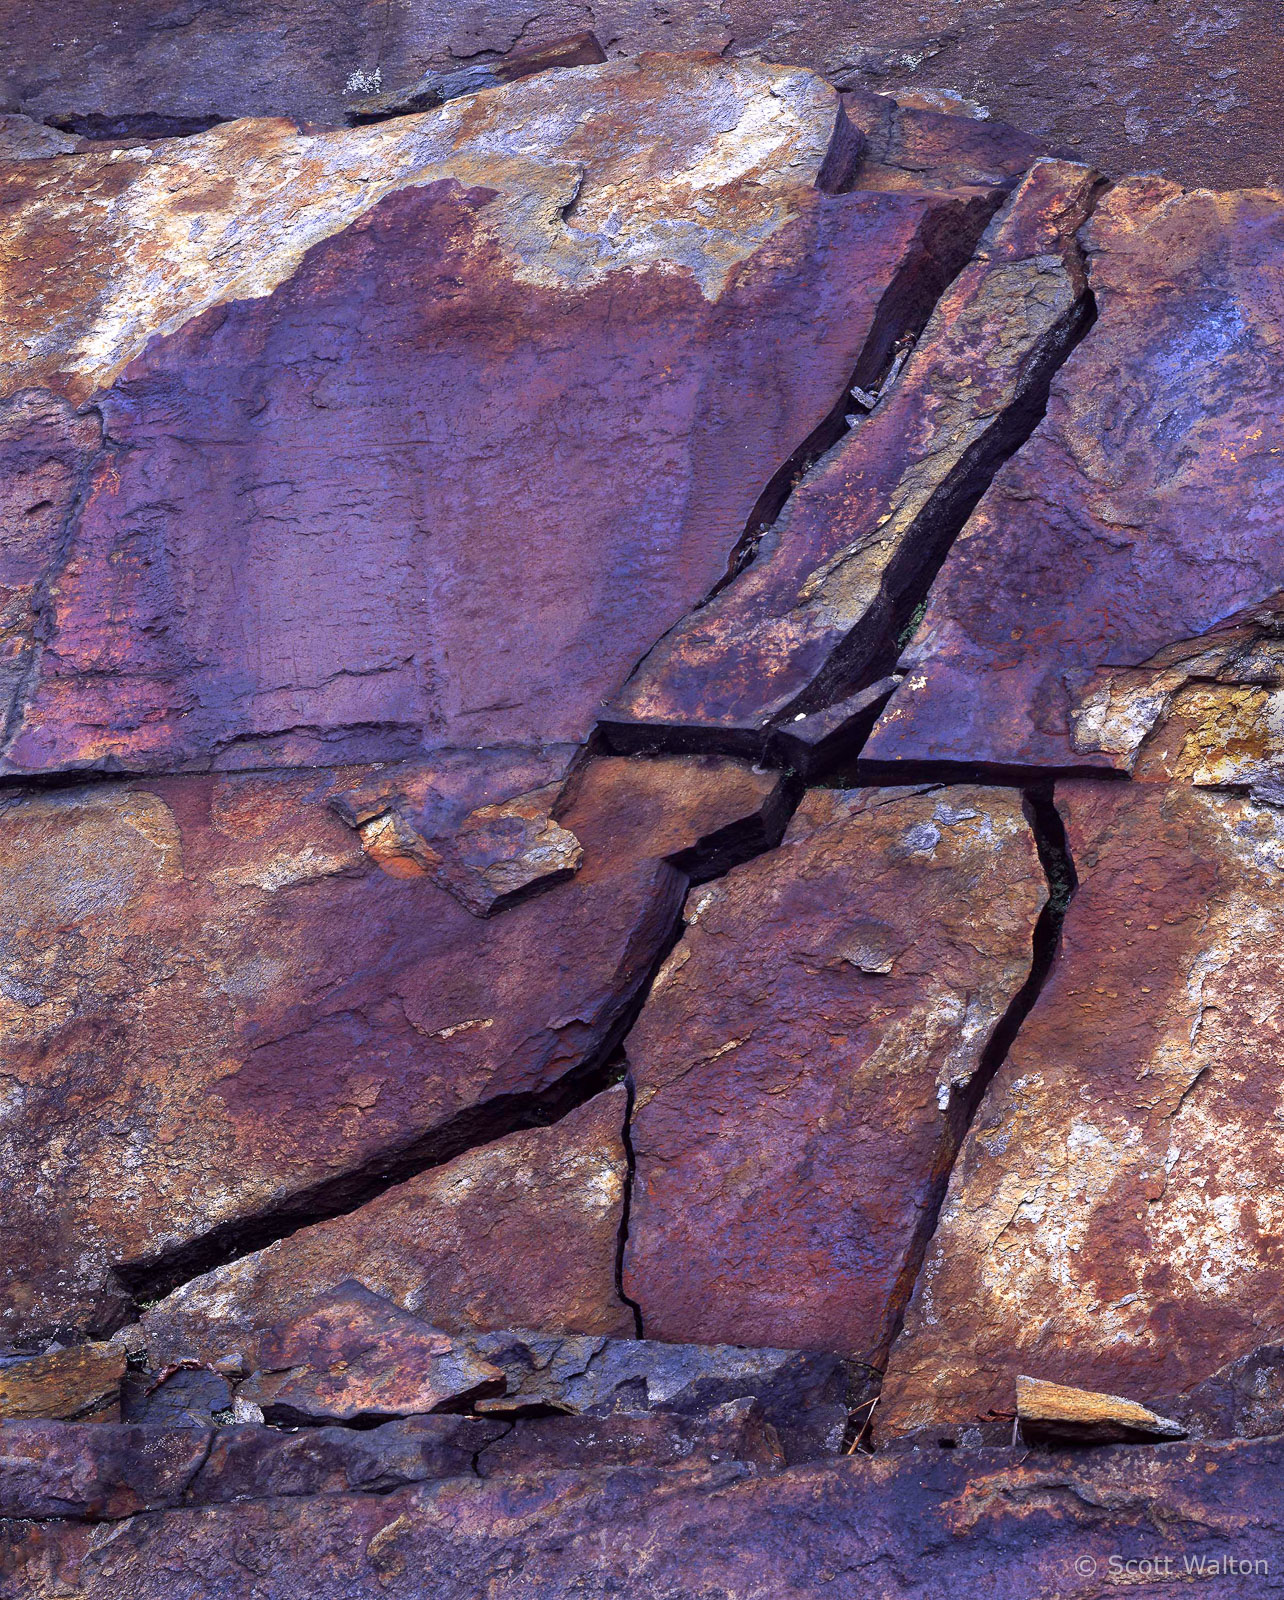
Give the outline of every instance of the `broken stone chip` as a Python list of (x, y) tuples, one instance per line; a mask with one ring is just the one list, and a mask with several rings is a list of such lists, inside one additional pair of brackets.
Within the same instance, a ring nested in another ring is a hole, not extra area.
[(50, 1419), (119, 1422), (120, 1389), (126, 1366), (126, 1355), (119, 1346), (103, 1343), (86, 1343), (0, 1366), (0, 1417), (19, 1419)]
[(1019, 1375), (1016, 1380), (1017, 1418), (1021, 1434), (1026, 1441), (1072, 1444), (1108, 1444), (1183, 1439), (1188, 1431), (1179, 1423), (1161, 1416), (1141, 1404), (1119, 1396), (1067, 1386)]
[(237, 1399), (259, 1405), (266, 1421), (290, 1424), (320, 1421), (355, 1423), (427, 1413), (504, 1390), (503, 1370), (480, 1358), (470, 1344), (455, 1340), (350, 1278), (317, 1300), (309, 1314), (271, 1330), (260, 1343), (263, 1368), (238, 1389)]

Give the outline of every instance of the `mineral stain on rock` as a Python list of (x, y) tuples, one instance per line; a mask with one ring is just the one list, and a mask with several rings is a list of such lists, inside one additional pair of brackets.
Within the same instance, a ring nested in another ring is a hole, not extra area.
[(130, 9), (2, 1), (11, 99), (0, 104), (0, 1153), (0, 1590), (17, 1597), (290, 1600), (654, 1595), (659, 1600), (1115, 1593), (1114, 1560), (1156, 1596), (1233, 1573), (1273, 1593), (1284, 1385), (1276, 958), (1284, 916), (1280, 490), (1281, 194), (1180, 187), (1192, 177), (1267, 176), (1270, 39), (1246, 9), (926, 2), (922, 16), (727, 5), (332, 5), (326, 0)]

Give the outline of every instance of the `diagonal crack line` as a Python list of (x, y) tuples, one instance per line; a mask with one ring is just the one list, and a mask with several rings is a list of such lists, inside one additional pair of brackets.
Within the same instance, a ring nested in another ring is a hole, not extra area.
[[(677, 895), (670, 925), (648, 967), (635, 983), (597, 1049), (544, 1090), (498, 1096), (468, 1109), (395, 1150), (385, 1151), (343, 1174), (273, 1203), (267, 1210), (228, 1221), (164, 1253), (138, 1261), (117, 1263), (113, 1273), (135, 1303), (160, 1300), (183, 1284), (315, 1224), (352, 1213), (389, 1190), (422, 1173), (515, 1132), (554, 1125), (602, 1091), (624, 1080), (622, 1044), (639, 1016), (658, 973), (683, 934), (685, 890)], [(776, 847), (802, 794), (801, 784), (783, 785), (781, 800), (766, 820), (765, 829), (724, 831), (709, 838), (704, 855), (693, 848), (671, 858), (692, 885), (718, 878), (742, 863)], [(615, 1272), (621, 1273), (634, 1166), (626, 1125), (624, 1143), (628, 1168)], [(112, 1333), (116, 1325), (90, 1330), (95, 1335)]]

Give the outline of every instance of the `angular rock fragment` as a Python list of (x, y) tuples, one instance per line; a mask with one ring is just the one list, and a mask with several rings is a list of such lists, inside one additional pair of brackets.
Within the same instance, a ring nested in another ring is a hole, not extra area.
[(1276, 510), (1284, 483), (1284, 387), (1275, 355), (1284, 323), (1284, 198), (1266, 190), (1214, 196), (1142, 176), (1115, 186), (1085, 233), (1099, 320), (1054, 380), (1046, 418), (982, 500), (937, 578), (923, 622), (900, 663), (907, 675), (863, 752), (879, 761), (951, 760), (1013, 768), (1128, 770), (1178, 665), (1229, 644), (1216, 630), (1239, 614), (1277, 603), (1284, 547)]
[(1181, 1424), (1161, 1416), (1131, 1399), (1018, 1376), (1016, 1386), (1016, 1412), (1020, 1436), (1028, 1442), (1096, 1445), (1181, 1439), (1187, 1435)]
[(864, 139), (864, 155), (858, 178), (861, 189), (957, 189), (969, 186), (1011, 187), (1040, 159), (1065, 153), (1052, 150), (1046, 142), (996, 119), (972, 119), (915, 101), (912, 91), (873, 92), (851, 87), (841, 96), (845, 113)]
[(433, 748), (579, 741), (644, 652), (723, 577), (758, 500), (856, 378), (869, 384), (969, 252), (990, 205), (979, 193), (824, 193), (816, 186), (839, 111), (836, 93), (812, 74), (753, 63), (656, 56), (526, 79), (423, 115), (320, 136), (268, 121), (230, 123), (188, 140), (9, 167), (0, 278), (9, 309), (0, 333), (0, 393), (43, 384), (99, 407), (111, 439), (54, 561), (19, 546), (46, 588), (43, 652), (8, 708), (0, 768), (11, 771), (224, 769), (404, 759)]
[(839, 1357), (823, 1352), (678, 1344), (645, 1339), (557, 1338), (522, 1332), (482, 1333), (473, 1343), (480, 1354), (503, 1369), (507, 1385), (505, 1397), (478, 1401), (478, 1412), (492, 1417), (550, 1410), (593, 1416), (642, 1415), (652, 1412), (696, 1416), (739, 1400), (752, 1399), (792, 1463), (838, 1452), (847, 1422), (848, 1368)]
[(0, 1363), (0, 1418), (25, 1419), (45, 1418), (119, 1421), (120, 1388), (126, 1365), (125, 1353), (113, 1344), (87, 1343), (33, 1357)]
[(159, 1377), (151, 1373), (129, 1372), (122, 1387), (121, 1420), (127, 1423), (145, 1423), (151, 1426), (211, 1426), (216, 1415), (229, 1411), (233, 1404), (232, 1386), (225, 1374), (206, 1368), (182, 1368)]
[[(1284, 1441), (1067, 1452), (966, 1450), (858, 1455), (774, 1474), (735, 1460), (712, 1464), (706, 1474), (634, 1466), (478, 1478), (468, 1474), (395, 1492), (276, 1497), (140, 1517), (106, 1531), (72, 1523), (8, 1523), (0, 1533), (0, 1563), (22, 1600), (113, 1600), (123, 1592), (144, 1600), (170, 1600), (175, 1593), (226, 1600), (306, 1600), (320, 1591), (419, 1600), (429, 1579), (433, 1600), (477, 1600), (479, 1577), (500, 1594), (611, 1600), (621, 1594), (691, 1600), (759, 1600), (766, 1595), (818, 1600), (847, 1591), (867, 1600), (936, 1600), (950, 1592), (1027, 1600), (1034, 1594), (1098, 1598), (1119, 1592), (1168, 1597), (1203, 1592), (1274, 1594), (1284, 1518), (1278, 1488)], [(1113, 1557), (1122, 1582), (1110, 1581)]]
[[(266, 1221), (268, 1238), (357, 1203), (391, 1181), (513, 1126), (512, 1115), (602, 1061), (672, 932), (689, 878), (727, 841), (781, 828), (788, 809), (780, 779), (721, 759), (596, 762), (581, 774), (561, 820), (584, 852), (574, 878), (483, 921), (425, 876), (394, 877), (369, 858), (330, 802), (374, 778), (363, 771), (178, 778), (10, 795), (0, 818), (0, 874), (8, 895), (0, 953), (0, 1026), (7, 1084), (2, 1156), (14, 1186), (0, 1226), (0, 1325), (8, 1338), (35, 1338), (42, 1329), (114, 1327), (128, 1308), (112, 1268), (149, 1300)], [(510, 1266), (519, 1289), (498, 1299), (500, 1323), (539, 1321), (539, 1274), (550, 1273), (548, 1315), (588, 1318), (555, 1325), (612, 1332), (622, 1309), (602, 1291), (590, 1251), (579, 1265)], [(604, 1184), (583, 1216), (593, 1238), (615, 1235), (619, 1116), (607, 1140), (590, 1112), (589, 1164)], [(477, 1306), (491, 1306), (500, 1268), (481, 1243), (486, 1224), (476, 1212)], [(468, 785), (448, 804), (429, 795), (410, 821), (430, 833), (453, 804), (477, 806)], [(574, 1202), (552, 1202), (570, 1252), (587, 1249)], [(439, 769), (381, 776), (396, 794), (432, 791)], [(518, 1206), (515, 1239), (539, 1235), (552, 1253), (563, 1236)], [(518, 793), (529, 791), (531, 761), (514, 756)], [(351, 1262), (342, 1273), (389, 1293)], [(492, 804), (499, 781), (492, 764), (482, 772)], [(423, 1288), (440, 1266), (411, 1281)]]
[(1010, 1410), (1013, 1381), (1032, 1370), (1061, 1384), (1147, 1398), (1168, 1415), (1183, 1417), (1182, 1399), (1216, 1370), (1284, 1334), (1284, 1266), (1280, 1258), (1279, 1141), (1281, 1028), (1275, 971), (1284, 927), (1284, 812), (1249, 800), (1186, 786), (1066, 784), (1057, 791), (1079, 880), (1051, 975), (987, 1094), (961, 1152), (902, 1333), (893, 1349), (877, 1417), (882, 1438), (931, 1428), (952, 1436)]
[(350, 1279), (315, 1300), (304, 1315), (266, 1331), (257, 1342), (258, 1371), (237, 1389), (237, 1400), (259, 1405), (267, 1422), (290, 1425), (333, 1421), (359, 1425), (445, 1409), (465, 1409), (465, 1403), (504, 1389), (502, 1371), (478, 1357), (474, 1350)]
[(891, 659), (906, 614), (998, 463), (1031, 424), (1051, 376), (1084, 324), (1086, 280), (1075, 236), (1091, 205), (1098, 177), (1083, 166), (1047, 160), (1038, 162), (988, 230), (972, 262), (947, 289), (903, 368), (868, 417), (853, 415), (854, 426), (799, 483), (775, 524), (761, 531), (752, 560), (735, 579), (668, 633), (643, 661), (608, 717), (618, 744), (636, 723), (704, 731), (722, 747), (754, 748), (769, 730), (823, 709), (865, 687)]
[[(615, 1289), (615, 1263), (627, 1168), (622, 1139), (626, 1100), (621, 1088), (597, 1097), (550, 1128), (515, 1133), (401, 1184), (348, 1215), (315, 1225), (186, 1284), (142, 1316), (152, 1365), (187, 1359), (235, 1363), (248, 1370), (263, 1363), (262, 1335), (275, 1324), (305, 1314), (314, 1299), (349, 1278), (452, 1333), (517, 1321), (603, 1335), (632, 1333), (634, 1319)], [(507, 1368), (488, 1347), (476, 1346), (486, 1360)]]
[(428, 72), (408, 87), (352, 101), (347, 109), (347, 121), (354, 126), (379, 121), (393, 116), (425, 111), (457, 97), (501, 85), (544, 71), (603, 63), (607, 58), (593, 32), (584, 31), (550, 43), (516, 50), (501, 60), (465, 66), (448, 73)]
[(685, 934), (659, 975), (626, 1047), (637, 1093), (632, 1128), (636, 1175), (624, 1262), (624, 1290), (639, 1306), (647, 1335), (671, 1340), (732, 1341), (834, 1350), (880, 1367), (970, 1106), (986, 1046), (1030, 975), (1034, 929), (1047, 889), (1019, 799), (1007, 790), (960, 787), (925, 792), (812, 790), (801, 804), (781, 849), (692, 894)]

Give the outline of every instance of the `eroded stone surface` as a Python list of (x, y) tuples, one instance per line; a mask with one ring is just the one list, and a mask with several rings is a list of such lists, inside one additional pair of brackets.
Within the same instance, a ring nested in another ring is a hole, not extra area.
[[(142, 1268), (218, 1228), (266, 1212), (314, 1218), (320, 1190), (342, 1201), (354, 1169), (376, 1176), (417, 1152), (425, 1158), (485, 1135), (476, 1107), (545, 1091), (601, 1054), (670, 935), (689, 878), (669, 858), (696, 863), (700, 845), (772, 814), (781, 782), (730, 761), (695, 757), (645, 762), (597, 761), (581, 776), (563, 820), (585, 852), (574, 878), (495, 917), (481, 921), (426, 877), (393, 876), (372, 859), (329, 801), (370, 778), (359, 771), (168, 779), (15, 796), (0, 817), (0, 872), (10, 889), (3, 972), (4, 1052), (9, 1085), (5, 1166), (18, 1179), (4, 1217), (3, 1327), (10, 1338), (119, 1320), (121, 1299), (110, 1269), (126, 1262)], [(532, 1321), (531, 1280), (501, 1321)], [(432, 772), (408, 774), (399, 791), (433, 790)], [(440, 827), (440, 797), (429, 798), (422, 828)], [(514, 758), (524, 793), (531, 761)]]
[(1097, 176), (1082, 166), (1045, 160), (1037, 164), (991, 226), (971, 262), (947, 289), (902, 370), (868, 418), (855, 411), (852, 428), (800, 482), (774, 525), (762, 531), (752, 562), (705, 606), (687, 617), (652, 649), (616, 703), (623, 719), (751, 737), (844, 698), (868, 683), (878, 662), (890, 663), (903, 617), (947, 550), (962, 516), (1022, 431), (1083, 322), (1086, 281), (1075, 236), (1090, 207)]
[(1284, 202), (1276, 192), (1186, 193), (1154, 177), (1120, 183), (1100, 206), (1086, 234), (1100, 319), (1055, 379), (1046, 418), (1027, 445), (1004, 467), (951, 552), (932, 592), (926, 615), (900, 665), (909, 672), (865, 749), (871, 759), (984, 761), (1010, 767), (1127, 769), (1132, 752), (1107, 715), (1112, 687), (1175, 646), (1196, 654), (1217, 624), (1277, 596), (1284, 555), (1276, 510), (1284, 480), (1284, 392), (1276, 353), (1284, 324)]
[(1278, 1492), (1284, 1445), (1274, 1440), (1230, 1445), (1114, 1449), (1066, 1454), (991, 1449), (848, 1459), (770, 1474), (741, 1462), (720, 1462), (705, 1475), (628, 1467), (492, 1478), (458, 1477), (389, 1494), (332, 1494), (263, 1500), (135, 1518), (110, 1532), (76, 1524), (10, 1523), (4, 1528), (0, 1567), (24, 1596), (109, 1600), (123, 1592), (158, 1600), (180, 1593), (196, 1600), (308, 1600), (320, 1593), (419, 1600), (429, 1573), (435, 1600), (475, 1600), (479, 1580), (524, 1600), (607, 1600), (623, 1591), (662, 1600), (762, 1600), (768, 1595), (813, 1600), (847, 1589), (871, 1600), (935, 1600), (952, 1590), (1026, 1600), (1034, 1593), (1100, 1600), (1123, 1587), (1108, 1562), (1147, 1561), (1130, 1592), (1175, 1600), (1202, 1585), (1255, 1595), (1281, 1592), (1277, 1553), (1284, 1527)]
[(1, 14), (9, 50), (4, 72), (10, 97), (34, 115), (61, 117), (98, 136), (199, 126), (203, 117), (278, 114), (337, 120), (352, 95), (404, 89), (426, 72), (450, 72), (490, 64), (591, 27), (610, 54), (697, 49), (730, 55), (747, 52), (813, 67), (842, 84), (906, 93), (918, 104), (970, 114), (964, 98), (1116, 172), (1159, 169), (1188, 184), (1254, 184), (1279, 178), (1278, 131), (1284, 116), (1280, 38), (1270, 0), (1191, 5), (1185, 0), (1110, 0), (1104, 7), (1073, 0), (1032, 6), (1024, 0), (924, 0), (910, 12), (895, 0), (873, 0), (856, 13), (846, 0), (800, 0), (786, 8), (764, 0), (679, 0), (661, 7), (632, 0), (489, 0), (462, 8), (452, 0), (422, 0), (390, 7), (371, 0), (213, 0), (197, 9), (175, 10), (169, 0), (134, 0), (126, 11), (106, 0), (7, 0)]
[(1016, 1411), (1020, 1437), (1028, 1442), (1095, 1445), (1128, 1442), (1151, 1442), (1184, 1438), (1186, 1430), (1179, 1424), (1125, 1397), (1085, 1390), (1018, 1375), (1016, 1386)]
[(722, 578), (759, 496), (835, 405), (861, 362), (878, 371), (892, 339), (921, 320), (982, 226), (980, 202), (940, 193), (822, 193), (816, 185), (839, 110), (835, 92), (803, 71), (699, 58), (652, 57), (530, 78), (421, 116), (313, 137), (277, 121), (234, 122), (188, 140), (9, 167), (0, 280), (10, 304), (0, 352), (11, 387), (47, 383), (99, 404), (114, 446), (99, 458), (74, 527), (40, 572), (48, 593), (47, 643), (14, 705), (4, 758), (10, 771), (225, 768), (403, 758), (431, 747), (580, 740), (647, 648)]
[(275, 1324), (304, 1313), (317, 1296), (351, 1277), (424, 1319), (455, 1332), (521, 1323), (600, 1335), (633, 1333), (632, 1312), (617, 1298), (615, 1264), (627, 1167), (622, 1141), (626, 1095), (618, 1088), (597, 1097), (550, 1128), (514, 1133), (409, 1180), (348, 1215), (315, 1225), (187, 1284), (143, 1314), (143, 1330), (152, 1364), (188, 1359), (229, 1361), (249, 1370), (261, 1364), (260, 1337)]
[(1019, 1373), (1126, 1396), (1176, 1415), (1172, 1402), (1230, 1360), (1280, 1338), (1282, 1293), (1278, 1205), (1279, 1037), (1274, 971), (1284, 924), (1284, 813), (1251, 800), (1189, 788), (1087, 783), (1058, 788), (1079, 880), (1052, 975), (995, 1080), (963, 1147), (903, 1332), (893, 1350), (877, 1418), (884, 1437), (925, 1428), (956, 1432), (1012, 1410), (1013, 1383)]
[(988, 1040), (1031, 970), (1033, 928), (1047, 891), (1029, 828), (1011, 792), (963, 787), (927, 792), (813, 790), (804, 798), (781, 849), (692, 894), (684, 936), (662, 970), (626, 1047), (637, 1090), (632, 1132), (637, 1170), (625, 1259), (625, 1285), (651, 1338), (834, 1349), (878, 1366), (912, 1277), (922, 1224), (948, 1172), (973, 1078)]

